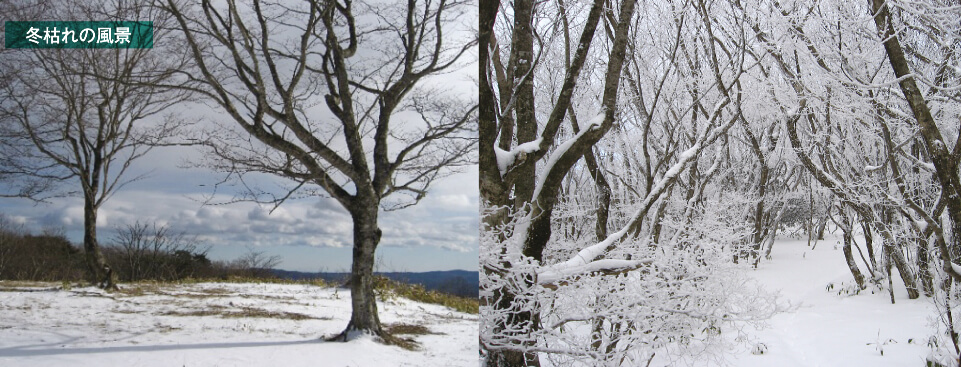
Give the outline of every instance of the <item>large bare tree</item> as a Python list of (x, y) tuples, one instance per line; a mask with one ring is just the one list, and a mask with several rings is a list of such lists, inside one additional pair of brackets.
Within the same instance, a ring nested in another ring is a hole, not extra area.
[(372, 333), (390, 341), (380, 324), (372, 281), (375, 252), (382, 236), (378, 218), (382, 210), (403, 208), (418, 203), (436, 179), (452, 172), (456, 167), (472, 163), (476, 142), (476, 125), (472, 121), (478, 107), (471, 91), (464, 94), (442, 87), (435, 77), (459, 69), (476, 43), (469, 31), (455, 28), (472, 9), (471, 2), (440, 0), (388, 2), (319, 1), (228, 1), (216, 4), (206, 0), (196, 4), (167, 0), (162, 7), (175, 16), (199, 71), (189, 77), (198, 82), (195, 89), (223, 110), (230, 121), (202, 139), (211, 150), (209, 165), (240, 178), (249, 173), (266, 173), (291, 180), (291, 186), (278, 195), (263, 196), (254, 189), (243, 198), (280, 204), (290, 196), (330, 196), (348, 211), (353, 221), (353, 259), (350, 280), (352, 304), (351, 320), (343, 332), (330, 339), (347, 340), (358, 332)]
[[(159, 34), (154, 38), (154, 49), (36, 49), (6, 50), (0, 62), (0, 89), (0, 118), (4, 152), (2, 171), (14, 178), (4, 185), (7, 194), (41, 200), (52, 197), (80, 195), (84, 201), (84, 245), (89, 280), (105, 288), (115, 288), (115, 277), (100, 250), (97, 238), (98, 209), (125, 184), (142, 177), (128, 174), (131, 165), (158, 144), (164, 144), (180, 130), (182, 120), (161, 114), (165, 109), (184, 100), (187, 94), (156, 86), (171, 83), (174, 70), (182, 69), (185, 59), (165, 47), (172, 41)], [(91, 1), (59, 4), (37, 1), (19, 1), (2, 4), (4, 13), (11, 19), (35, 19), (36, 14), (58, 20), (150, 20), (161, 27), (165, 21), (161, 13), (138, 1)]]

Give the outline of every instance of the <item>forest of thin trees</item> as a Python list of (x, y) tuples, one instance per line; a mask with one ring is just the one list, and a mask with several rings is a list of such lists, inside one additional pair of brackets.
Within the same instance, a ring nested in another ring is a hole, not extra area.
[[(940, 330), (931, 344), (931, 364), (957, 366), (959, 359), (958, 320), (961, 243), (961, 203), (958, 163), (961, 159), (961, 7), (950, 1), (637, 1), (482, 1), (480, 12), (480, 150), (482, 306), (481, 353), (487, 366), (554, 365), (647, 365), (657, 354), (669, 360), (686, 360), (724, 353), (726, 339), (716, 336), (726, 324), (764, 320), (782, 310), (774, 296), (747, 287), (737, 267), (756, 267), (768, 258), (778, 236), (796, 236), (816, 245), (828, 226), (840, 230), (842, 252), (854, 281), (853, 294), (872, 285), (894, 295), (895, 284), (904, 284), (908, 298), (925, 297), (937, 306)], [(864, 236), (863, 247), (855, 244), (855, 236)]]

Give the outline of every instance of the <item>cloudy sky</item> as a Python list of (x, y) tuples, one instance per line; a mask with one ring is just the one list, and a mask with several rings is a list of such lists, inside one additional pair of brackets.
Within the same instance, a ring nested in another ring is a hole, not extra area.
[[(282, 257), (278, 268), (302, 271), (348, 271), (351, 263), (352, 228), (350, 217), (333, 199), (315, 198), (289, 200), (271, 212), (272, 207), (248, 202), (220, 205), (204, 205), (205, 200), (222, 203), (230, 201), (240, 191), (216, 185), (224, 176), (201, 168), (184, 168), (200, 161), (203, 153), (191, 147), (165, 147), (155, 149), (132, 165), (126, 177), (150, 174), (145, 179), (130, 183), (112, 196), (99, 210), (98, 235), (101, 244), (109, 245), (118, 228), (137, 222), (165, 225), (172, 231), (196, 236), (202, 245), (209, 246), (209, 257), (220, 260), (232, 260), (251, 250)], [(394, 212), (382, 213), (379, 220), (383, 235), (377, 252), (380, 271), (476, 270), (478, 254), (478, 178), (476, 166), (435, 182), (424, 199), (416, 206)], [(63, 229), (70, 240), (78, 244), (82, 241), (83, 201), (77, 197), (52, 200), (47, 204), (38, 204), (22, 199), (0, 199), (0, 213), (34, 232), (50, 229)], [(471, 52), (460, 67), (424, 80), (424, 84), (464, 97), (476, 93), (476, 55)], [(195, 104), (174, 107), (182, 118), (207, 126), (214, 121), (231, 123), (217, 110)], [(443, 34), (453, 40), (468, 39), (473, 35), (472, 23), (468, 22)], [(258, 184), (286, 186), (282, 178), (257, 177)], [(475, 19), (469, 6), (464, 19)], [(395, 116), (394, 128), (399, 124), (399, 116)]]
[[(349, 215), (333, 199), (313, 198), (288, 201), (270, 213), (271, 207), (246, 202), (222, 205), (204, 205), (204, 200), (214, 195), (214, 185), (224, 177), (200, 168), (185, 168), (185, 163), (198, 155), (190, 148), (156, 148), (136, 163), (131, 176), (148, 172), (147, 178), (129, 184), (106, 202), (99, 212), (98, 236), (102, 244), (109, 244), (116, 233), (115, 229), (138, 221), (159, 224), (197, 237), (201, 244), (211, 247), (209, 254), (212, 259), (231, 260), (252, 249), (283, 258), (278, 268), (302, 271), (345, 271), (350, 269), (352, 228)], [(377, 253), (383, 271), (423, 271), (461, 269), (477, 270), (478, 196), (476, 166), (438, 181), (423, 201), (414, 207), (382, 214), (381, 225), (384, 234)], [(47, 229), (62, 229), (74, 243), (82, 242), (83, 203), (80, 198), (63, 198), (43, 205), (20, 199), (0, 199), (0, 213), (35, 232)], [(220, 187), (213, 201), (228, 202), (233, 194), (229, 188)]]

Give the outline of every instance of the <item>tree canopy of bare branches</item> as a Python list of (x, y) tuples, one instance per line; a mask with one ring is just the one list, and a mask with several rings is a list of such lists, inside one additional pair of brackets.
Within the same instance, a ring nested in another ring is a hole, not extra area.
[(292, 185), (280, 193), (251, 189), (244, 198), (279, 205), (290, 197), (329, 196), (349, 211), (353, 221), (353, 261), (351, 274), (352, 314), (349, 324), (337, 338), (345, 340), (359, 331), (389, 338), (380, 325), (372, 283), (374, 255), (382, 234), (377, 221), (381, 210), (400, 209), (420, 202), (434, 181), (474, 161), (476, 101), (472, 94), (444, 87), (439, 80), (461, 67), (476, 44), (474, 36), (455, 27), (471, 13), (471, 2), (441, 0), (400, 2), (308, 1), (185, 2), (170, 0), (163, 2), (164, 9), (175, 16), (198, 71), (187, 76), (196, 84), (191, 88), (219, 107), (230, 120), (201, 139), (211, 152), (208, 165), (239, 179), (250, 173), (264, 173), (289, 179)]
[[(39, 49), (5, 50), (0, 65), (0, 96), (0, 119), (4, 153), (0, 172), (16, 179), (4, 182), (5, 194), (42, 200), (49, 197), (78, 195), (84, 198), (84, 246), (90, 280), (112, 289), (114, 280), (97, 242), (97, 211), (107, 200), (127, 183), (143, 176), (130, 177), (131, 165), (156, 145), (166, 143), (179, 132), (184, 122), (163, 113), (171, 106), (183, 101), (187, 94), (160, 86), (173, 83), (174, 71), (182, 68), (186, 59), (168, 47), (175, 41), (159, 35), (152, 49)], [(4, 12), (12, 19), (33, 19), (43, 17), (60, 20), (128, 20), (149, 19), (162, 28), (165, 16), (142, 1), (94, 1), (63, 3), (16, 1), (3, 4)]]

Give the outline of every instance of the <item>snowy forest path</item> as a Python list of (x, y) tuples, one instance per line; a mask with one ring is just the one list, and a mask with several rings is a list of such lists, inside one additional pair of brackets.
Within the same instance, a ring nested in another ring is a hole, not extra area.
[[(900, 278), (894, 283), (896, 303), (892, 305), (887, 290), (881, 291), (872, 285), (855, 296), (853, 278), (848, 270), (837, 239), (828, 237), (812, 250), (805, 241), (779, 240), (774, 244), (772, 260), (762, 261), (757, 270), (748, 270), (748, 275), (770, 291), (779, 292), (783, 300), (799, 306), (794, 310), (777, 315), (768, 322), (768, 327), (760, 330), (746, 327), (745, 331), (751, 335), (749, 349), (739, 351), (730, 361), (732, 366), (911, 366), (924, 364), (924, 358), (929, 352), (926, 342), (933, 331), (929, 319), (934, 313), (932, 301), (925, 297), (910, 301)], [(759, 355), (750, 353), (760, 344), (764, 345), (765, 353)], [(857, 238), (858, 243), (863, 244), (863, 238)]]

